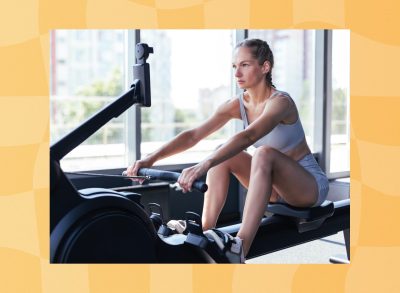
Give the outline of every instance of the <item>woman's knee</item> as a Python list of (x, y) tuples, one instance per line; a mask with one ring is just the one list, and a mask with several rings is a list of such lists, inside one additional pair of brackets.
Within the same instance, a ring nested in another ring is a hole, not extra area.
[(253, 157), (252, 163), (263, 166), (270, 166), (273, 162), (275, 159), (277, 155), (277, 150), (271, 147), (267, 146), (261, 146), (256, 149), (256, 150)]

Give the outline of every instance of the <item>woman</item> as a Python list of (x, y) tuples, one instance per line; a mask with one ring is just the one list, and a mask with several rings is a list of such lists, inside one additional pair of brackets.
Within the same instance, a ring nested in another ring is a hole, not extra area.
[[(135, 176), (139, 168), (152, 166), (156, 161), (183, 151), (193, 146), (201, 140), (219, 129), (231, 119), (243, 119), (244, 130), (236, 134), (207, 158), (192, 167), (183, 170), (178, 181), (184, 192), (190, 191), (193, 182), (206, 173), (209, 189), (205, 194), (202, 218), (203, 230), (207, 231), (215, 227), (219, 215), (226, 200), (230, 174), (232, 173), (248, 190), (240, 229), (232, 245), (229, 257), (235, 262), (243, 262), (254, 238), (268, 202), (284, 202), (297, 207), (319, 206), (326, 198), (329, 186), (327, 178), (318, 165), (308, 147), (295, 103), (287, 93), (277, 90), (272, 82), (273, 55), (267, 43), (258, 39), (250, 39), (240, 42), (235, 48), (232, 63), (238, 86), (245, 92), (221, 105), (211, 117), (198, 127), (181, 133), (158, 150), (141, 160), (137, 161), (127, 169), (127, 175)], [(257, 148), (253, 156), (244, 151), (252, 144)], [(211, 231), (208, 235), (216, 238), (215, 234)]]

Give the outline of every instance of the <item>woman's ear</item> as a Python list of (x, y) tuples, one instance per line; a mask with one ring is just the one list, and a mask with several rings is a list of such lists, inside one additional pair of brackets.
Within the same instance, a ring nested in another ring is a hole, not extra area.
[(263, 73), (268, 74), (266, 73), (270, 72), (271, 66), (270, 67), (270, 62), (266, 60), (266, 62), (265, 60), (262, 66)]

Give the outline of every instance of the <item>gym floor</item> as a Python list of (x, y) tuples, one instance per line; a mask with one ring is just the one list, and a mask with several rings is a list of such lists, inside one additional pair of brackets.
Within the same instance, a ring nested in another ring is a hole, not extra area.
[(248, 264), (330, 264), (329, 260), (331, 256), (342, 256), (344, 259), (346, 255), (346, 250), (344, 240), (343, 233), (341, 232), (334, 235), (293, 247), (248, 260), (245, 262)]

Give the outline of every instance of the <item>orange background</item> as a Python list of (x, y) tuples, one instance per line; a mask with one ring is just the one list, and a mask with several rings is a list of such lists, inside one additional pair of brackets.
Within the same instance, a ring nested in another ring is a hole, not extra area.
[[(0, 203), (0, 292), (7, 292), (194, 292), (399, 292), (400, 236), (398, 225), (400, 221), (400, 92), (398, 70), (400, 66), (400, 2), (396, 0), (288, 0), (274, 1), (190, 0), (112, 0), (57, 1), (51, 0), (15, 0), (2, 2), (0, 12)], [(49, 265), (49, 29), (65, 29), (88, 28), (290, 28), (306, 29), (314, 28), (351, 29), (351, 252), (352, 260), (350, 265), (67, 265)]]

